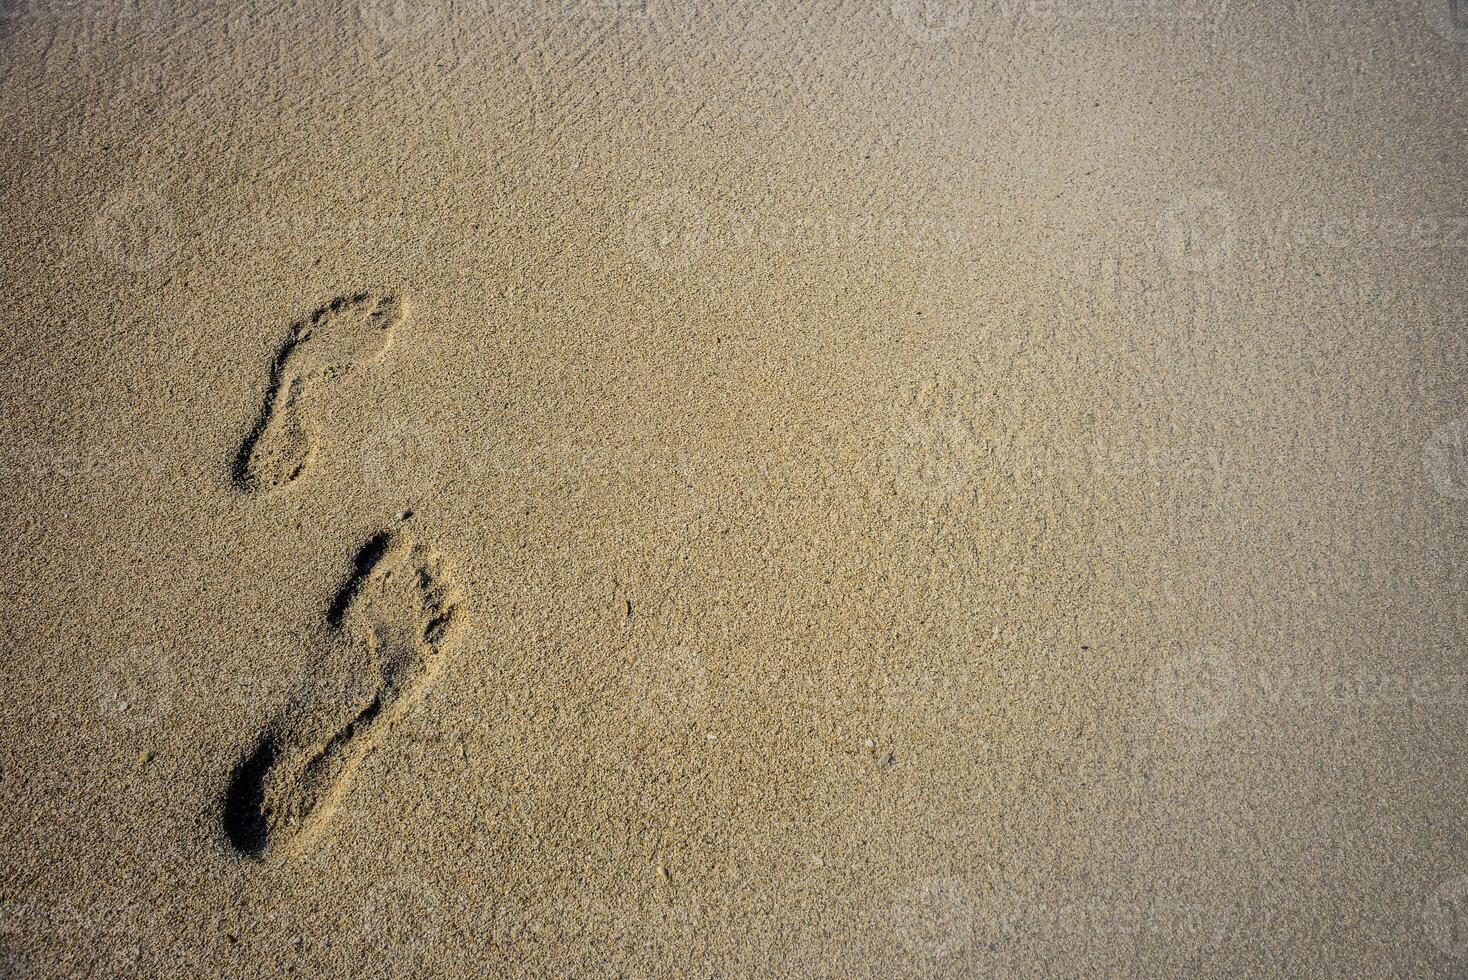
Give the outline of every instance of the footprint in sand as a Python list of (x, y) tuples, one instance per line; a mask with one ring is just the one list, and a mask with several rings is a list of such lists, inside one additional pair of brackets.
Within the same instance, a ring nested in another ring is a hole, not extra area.
[(269, 492), (290, 484), (306, 469), (314, 453), (316, 438), (313, 426), (303, 413), (302, 398), (313, 386), (380, 359), (386, 352), (403, 315), (403, 302), (394, 294), (367, 291), (338, 297), (294, 325), (290, 335), (275, 360), (260, 417), (236, 458), (233, 472), (238, 486), (250, 493)]
[(223, 822), (230, 841), (241, 853), (265, 861), (287, 856), (309, 842), (329, 821), (360, 763), (393, 724), (418, 702), (456, 647), (463, 619), (462, 596), (438, 552), (399, 531), (379, 534), (359, 554), (355, 573), (332, 604), (327, 620), (348, 642), (342, 645), (353, 661), (342, 666), (362, 683), (347, 685), (293, 706), (275, 720), (233, 774), (224, 801)]

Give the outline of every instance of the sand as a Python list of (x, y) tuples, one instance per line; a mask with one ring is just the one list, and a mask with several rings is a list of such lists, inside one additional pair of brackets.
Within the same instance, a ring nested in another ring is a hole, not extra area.
[[(1468, 23), (1446, 1), (1292, 6), (1225, 1), (686, 3), (682, 0), (227, 5), (30, 1), (0, 17), (5, 629), (0, 675), (0, 949), (11, 976), (735, 976), (820, 977), (1461, 975), (1468, 943), (1465, 553), (1468, 549), (1465, 142)], [(336, 305), (318, 348), (292, 361), (303, 328)]]

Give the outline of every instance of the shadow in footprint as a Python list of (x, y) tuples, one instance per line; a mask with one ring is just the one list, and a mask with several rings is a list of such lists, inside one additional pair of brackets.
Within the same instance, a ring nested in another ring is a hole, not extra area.
[(315, 451), (317, 437), (300, 404), (304, 396), (313, 386), (380, 359), (387, 351), (403, 315), (402, 301), (393, 294), (368, 291), (337, 297), (297, 322), (273, 362), (265, 396), (257, 420), (236, 454), (231, 469), (234, 482), (247, 493), (270, 492), (293, 483), (308, 468)]
[(292, 852), (326, 826), (361, 761), (397, 720), (418, 701), (440, 672), (447, 656), (457, 648), (462, 621), (461, 596), (439, 553), (398, 531), (376, 534), (358, 553), (353, 573), (328, 608), (328, 623), (348, 638), (367, 674), (299, 700), (276, 718), (231, 775), (221, 802), (221, 819), (227, 839), (243, 855), (265, 861)]
[(251, 857), (259, 857), (266, 846), (267, 830), (264, 814), (264, 778), (274, 763), (276, 751), (273, 739), (267, 736), (262, 738), (252, 753), (236, 767), (226, 791), (223, 806), (223, 824), (228, 839), (237, 850)]
[(370, 570), (382, 559), (393, 539), (393, 532), (384, 531), (376, 534), (363, 545), (353, 560), (353, 572), (339, 590), (328, 608), (327, 621), (330, 626), (340, 628), (346, 613), (363, 582), (367, 581)]

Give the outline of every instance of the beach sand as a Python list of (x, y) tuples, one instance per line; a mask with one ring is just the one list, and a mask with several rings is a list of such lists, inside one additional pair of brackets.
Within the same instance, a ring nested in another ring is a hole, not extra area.
[(1465, 142), (1468, 29), (1442, 4), (827, 2), (270, 3), (251, 9), (131, 0), (116, 9), (35, 0), (0, 19), (4, 528), (6, 654), (0, 661), (0, 926), (6, 976), (1456, 976), (1468, 951), (1468, 670), (1463, 571), (1468, 545)]

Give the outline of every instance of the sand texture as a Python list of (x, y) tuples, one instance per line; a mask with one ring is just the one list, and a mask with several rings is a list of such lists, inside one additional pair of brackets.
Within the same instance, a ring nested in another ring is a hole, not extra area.
[(0, 7), (0, 444), (5, 653), (0, 659), (0, 975), (22, 977), (1299, 977), (1468, 975), (1468, 193), (1468, 10), (1450, 0), (1297, 4), (1220, 0), (800, 0), (379, 0), (242, 4), (23, 0)]

